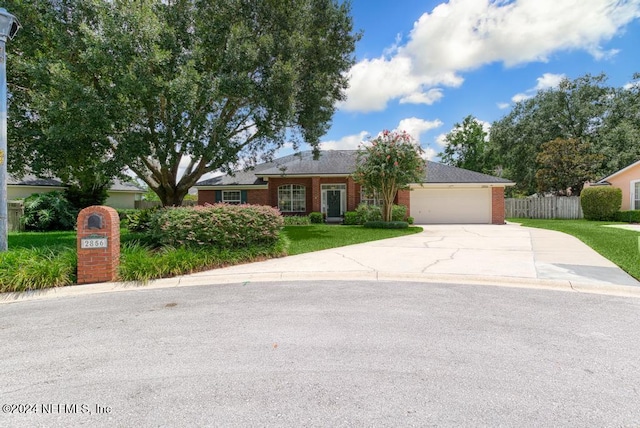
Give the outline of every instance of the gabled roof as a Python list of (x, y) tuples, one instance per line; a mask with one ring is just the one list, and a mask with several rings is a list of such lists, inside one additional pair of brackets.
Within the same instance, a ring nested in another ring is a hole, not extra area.
[[(257, 165), (254, 169), (246, 171), (238, 171), (231, 175), (220, 176), (196, 183), (196, 187), (221, 186), (248, 186), (259, 185), (263, 186), (268, 183), (262, 177), (297, 176), (325, 176), (330, 175), (347, 176), (353, 173), (356, 167), (357, 151), (353, 150), (332, 150), (328, 151), (322, 151), (318, 160), (314, 160), (312, 151), (307, 151), (279, 158), (269, 162)], [(435, 162), (427, 161), (426, 176), (422, 182), (436, 184), (444, 183), (471, 184), (502, 184), (507, 185), (514, 184), (510, 181), (502, 178), (441, 164)]]
[[(15, 186), (26, 186), (49, 187), (58, 187), (62, 188), (66, 187), (59, 178), (41, 178), (34, 175), (28, 174), (20, 178), (17, 178), (8, 173), (7, 184)], [(138, 186), (132, 183), (122, 181), (118, 179), (114, 179), (112, 186), (109, 189), (109, 191), (132, 192), (137, 192), (144, 193), (144, 190)]]
[(429, 183), (433, 184), (448, 183), (489, 184), (512, 184), (512, 182), (502, 178), (489, 175), (456, 167), (442, 164), (430, 161), (427, 161), (426, 176), (423, 183)]
[(599, 184), (604, 184), (611, 178), (637, 166), (640, 165), (640, 161), (638, 161), (626, 167), (621, 169), (606, 177), (602, 179), (597, 182)]

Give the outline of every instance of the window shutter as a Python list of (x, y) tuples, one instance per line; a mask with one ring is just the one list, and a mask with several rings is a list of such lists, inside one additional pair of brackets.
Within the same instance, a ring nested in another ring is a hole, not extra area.
[(243, 204), (247, 203), (247, 190), (241, 190), (241, 203)]
[(217, 203), (222, 201), (222, 191), (220, 190), (216, 190), (215, 193), (215, 202)]

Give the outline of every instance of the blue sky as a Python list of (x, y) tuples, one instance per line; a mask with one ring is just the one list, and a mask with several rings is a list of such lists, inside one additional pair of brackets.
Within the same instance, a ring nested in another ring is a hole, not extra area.
[[(349, 73), (351, 83), (346, 100), (335, 115), (331, 129), (322, 140), (322, 149), (355, 149), (362, 140), (383, 130), (406, 130), (419, 141), (430, 159), (438, 160), (436, 154), (442, 150), (442, 137), (469, 114), (488, 124), (506, 115), (516, 100), (532, 96), (537, 90), (555, 86), (562, 77), (574, 78), (587, 74), (607, 73), (610, 85), (621, 86), (629, 83), (634, 72), (640, 72), (640, 0), (452, 0), (448, 1), (410, 0), (352, 0), (352, 14), (356, 29), (363, 31), (363, 36), (356, 48), (356, 63)], [(279, 154), (288, 154), (286, 149)]]

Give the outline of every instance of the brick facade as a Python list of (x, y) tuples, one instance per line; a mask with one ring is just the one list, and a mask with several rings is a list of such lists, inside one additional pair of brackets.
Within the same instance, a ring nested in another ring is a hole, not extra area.
[(504, 187), (493, 187), (491, 192), (492, 206), (492, 224), (505, 224), (505, 208)]
[[(115, 209), (105, 206), (91, 206), (80, 211), (77, 220), (77, 243), (78, 265), (77, 280), (78, 284), (116, 281), (120, 255), (120, 223), (118, 214)], [(107, 238), (107, 248), (82, 248), (82, 240), (92, 237)]]

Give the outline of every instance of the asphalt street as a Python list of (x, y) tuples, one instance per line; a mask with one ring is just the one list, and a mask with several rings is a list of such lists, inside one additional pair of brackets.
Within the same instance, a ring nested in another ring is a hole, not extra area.
[(640, 426), (640, 299), (537, 289), (409, 282), (336, 281), (261, 283), (252, 282), (81, 295), (3, 304), (0, 308), (0, 384), (2, 392), (0, 427), (138, 426)]

